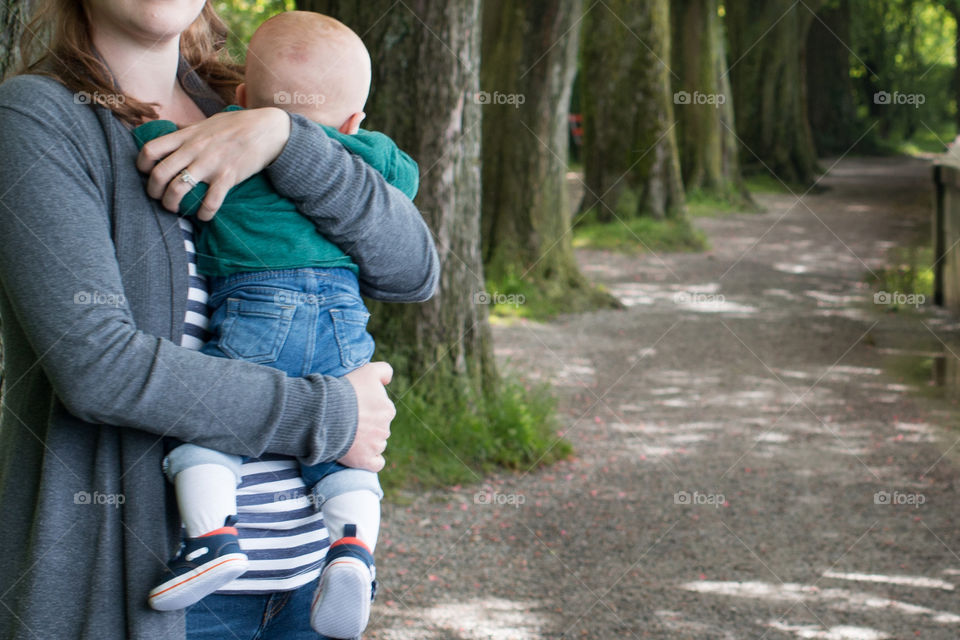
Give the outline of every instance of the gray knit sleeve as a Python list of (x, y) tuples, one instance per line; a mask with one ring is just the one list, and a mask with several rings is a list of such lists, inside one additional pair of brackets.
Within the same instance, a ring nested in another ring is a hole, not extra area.
[[(158, 315), (172, 313), (170, 299), (152, 299), (149, 294), (169, 291), (169, 283), (159, 282), (153, 291), (125, 291), (108, 217), (107, 150), (90, 107), (74, 104), (67, 89), (43, 78), (18, 77), (0, 85), (0, 286), (14, 317), (2, 319), (19, 324), (30, 345), (17, 345), (18, 353), (32, 352), (58, 398), (69, 412), (86, 421), (137, 429), (251, 457), (267, 452), (297, 456), (309, 463), (340, 458), (349, 449), (355, 435), (357, 416), (356, 397), (348, 380), (315, 375), (302, 378), (287, 377), (281, 371), (237, 360), (209, 357), (139, 329), (127, 297), (146, 297)], [(7, 379), (4, 393), (15, 394), (20, 380)], [(150, 206), (144, 212), (145, 234), (149, 234)]]
[(388, 184), (379, 173), (356, 156), (346, 151), (341, 144), (327, 137), (320, 127), (300, 115), (291, 115), (291, 135), (282, 153), (267, 169), (270, 179), (280, 194), (294, 201), (301, 212), (313, 220), (319, 231), (349, 255), (359, 267), (362, 293), (374, 299), (397, 302), (419, 302), (430, 298), (436, 290), (440, 273), (439, 261), (430, 231), (415, 206), (402, 192)]

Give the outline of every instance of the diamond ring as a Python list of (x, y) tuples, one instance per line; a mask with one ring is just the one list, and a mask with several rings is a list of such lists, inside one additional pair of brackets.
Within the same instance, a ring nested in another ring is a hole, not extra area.
[(196, 187), (198, 184), (197, 180), (185, 169), (178, 174), (179, 179), (183, 182), (188, 184), (192, 187)]

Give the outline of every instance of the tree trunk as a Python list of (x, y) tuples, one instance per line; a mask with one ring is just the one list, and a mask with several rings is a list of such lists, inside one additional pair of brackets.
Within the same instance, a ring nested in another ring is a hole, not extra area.
[(849, 0), (839, 0), (835, 6), (823, 7), (817, 14), (819, 20), (813, 20), (806, 40), (807, 60), (807, 104), (814, 145), (821, 155), (843, 154), (856, 142), (860, 133), (856, 124), (856, 109), (854, 101), (854, 88), (850, 76), (850, 54), (847, 43), (851, 42), (851, 8)]
[(823, 1), (810, 1), (798, 4), (790, 0), (742, 0), (725, 4), (730, 50), (730, 74), (737, 119), (737, 132), (742, 142), (741, 159), (746, 169), (769, 172), (786, 183), (811, 184), (819, 170), (806, 111), (804, 61), (806, 36), (816, 10)]
[[(30, 6), (29, 0), (9, 0), (0, 7), (0, 82), (15, 71), (19, 63), (19, 58), (17, 50), (21, 33), (29, 15)], [(3, 376), (3, 349), (2, 336), (0, 336), (0, 389), (2, 389)], [(0, 330), (2, 330), (2, 320), (0, 320)]]
[(30, 14), (30, 0), (7, 0), (0, 8), (0, 80), (5, 78), (16, 69), (19, 62), (17, 52), (20, 36)]
[(436, 296), (427, 303), (411, 305), (374, 305), (371, 329), (382, 355), (392, 363), (399, 374), (427, 389), (449, 390), (454, 384), (463, 385), (466, 392), (486, 390), (496, 380), (486, 306), (474, 303), (484, 284), (480, 247), (480, 106), (475, 98), (480, 88), (477, 67), (480, 55), (479, 0), (463, 0), (452, 4), (417, 0), (397, 4), (389, 0), (373, 0), (361, 3), (332, 0), (302, 0), (299, 7), (335, 16), (360, 34), (371, 53), (373, 73), (372, 94), (365, 109), (370, 127), (388, 134), (421, 165), (421, 187), (416, 201), (435, 237), (442, 267), (441, 286)]
[(584, 140), (583, 153), (586, 188), (581, 210), (595, 210), (599, 220), (649, 215), (660, 218), (683, 214), (684, 198), (675, 133), (670, 71), (667, 65), (670, 59), (670, 26), (668, 1), (609, 0), (592, 8), (583, 20), (582, 75)]
[(679, 79), (674, 85), (674, 95), (677, 135), (683, 183), (688, 191), (698, 190), (748, 203), (750, 198), (744, 186), (740, 170), (733, 112), (733, 103), (727, 70), (725, 37), (718, 12), (718, 0), (675, 0), (671, 5), (673, 31), (672, 66)]
[(566, 184), (568, 147), (568, 114), (576, 61), (582, 0), (541, 0), (521, 3), (508, 0), (486, 0), (483, 11), (481, 88), (479, 99), (483, 113), (482, 175), (483, 179), (482, 218), (484, 266), (488, 279), (495, 283), (519, 278), (533, 285), (549, 299), (562, 300), (565, 311), (583, 309), (602, 296), (584, 279), (574, 258), (570, 228), (572, 215)]

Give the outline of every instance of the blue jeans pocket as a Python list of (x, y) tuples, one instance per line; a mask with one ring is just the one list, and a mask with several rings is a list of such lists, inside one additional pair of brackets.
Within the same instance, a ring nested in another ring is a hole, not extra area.
[(292, 319), (296, 310), (295, 306), (266, 301), (236, 298), (228, 298), (226, 302), (226, 314), (220, 331), (219, 348), (230, 357), (260, 364), (269, 364), (277, 360), (289, 333)]
[(347, 308), (329, 309), (333, 325), (333, 330), (340, 354), (341, 364), (348, 369), (354, 369), (367, 363), (372, 355), (374, 345), (372, 337), (367, 333), (366, 329), (370, 314), (363, 309)]

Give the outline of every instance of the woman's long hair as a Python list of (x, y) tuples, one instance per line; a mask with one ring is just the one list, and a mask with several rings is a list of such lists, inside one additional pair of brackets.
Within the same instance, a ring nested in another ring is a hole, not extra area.
[[(17, 73), (34, 73), (52, 77), (82, 97), (81, 101), (96, 102), (112, 110), (117, 117), (132, 125), (157, 118), (156, 104), (138, 101), (121, 93), (110, 70), (94, 50), (88, 14), (80, 0), (40, 0), (31, 20), (26, 26), (20, 41), (20, 67)], [(180, 53), (199, 76), (227, 103), (233, 102), (236, 85), (242, 82), (241, 67), (230, 60), (225, 49), (227, 27), (214, 9), (211, 1), (207, 0), (198, 18), (180, 35)]]

